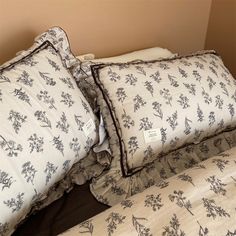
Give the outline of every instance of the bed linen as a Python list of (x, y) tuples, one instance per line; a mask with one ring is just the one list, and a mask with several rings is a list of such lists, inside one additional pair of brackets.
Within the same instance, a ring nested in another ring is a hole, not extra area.
[(169, 236), (173, 235), (178, 236), (190, 235), (213, 236), (217, 235), (228, 236), (236, 235), (236, 147), (229, 150), (200, 163), (185, 171), (168, 179), (161, 181), (155, 185), (136, 195), (121, 202), (115, 206), (96, 216), (76, 226), (62, 234), (64, 236), (85, 235), (107, 235), (111, 236), (116, 235), (132, 235), (147, 236), (156, 235)]

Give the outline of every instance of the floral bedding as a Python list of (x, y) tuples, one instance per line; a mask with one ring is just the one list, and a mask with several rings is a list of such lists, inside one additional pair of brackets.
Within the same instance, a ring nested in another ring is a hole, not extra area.
[(207, 236), (214, 235), (231, 236), (236, 235), (236, 146), (234, 148), (212, 157), (177, 175), (162, 181), (140, 193), (132, 197), (122, 201), (118, 204), (96, 216), (78, 225), (62, 234), (63, 236), (84, 235), (107, 235), (111, 236), (118, 235), (129, 235), (149, 236), (153, 235), (172, 236), (179, 236), (192, 235)]

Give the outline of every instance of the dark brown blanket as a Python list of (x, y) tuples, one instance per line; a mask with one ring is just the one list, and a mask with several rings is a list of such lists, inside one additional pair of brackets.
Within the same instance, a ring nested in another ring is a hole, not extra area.
[(26, 236), (30, 235), (39, 236), (51, 236), (56, 235), (60, 233), (97, 214), (103, 211), (109, 207), (98, 202), (93, 196), (90, 192), (88, 183), (84, 184), (85, 185), (79, 186), (75, 185), (73, 190), (69, 193), (65, 193), (64, 196), (47, 207), (38, 212), (34, 215), (30, 216), (16, 231), (13, 235), (16, 236)]

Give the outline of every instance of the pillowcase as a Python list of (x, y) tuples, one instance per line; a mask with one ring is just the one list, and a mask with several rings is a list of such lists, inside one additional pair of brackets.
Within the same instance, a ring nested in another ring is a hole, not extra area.
[(56, 183), (62, 179), (71, 168), (73, 164), (84, 158), (94, 145), (98, 143), (98, 120), (82, 93), (77, 87), (73, 77), (69, 71), (70, 67), (76, 62), (76, 58), (71, 53), (65, 32), (59, 28), (53, 28), (38, 37), (35, 44), (28, 50), (23, 52), (15, 58), (0, 67), (0, 108), (1, 112), (0, 119), (0, 155), (1, 159), (0, 174), (0, 206), (1, 210), (0, 219), (0, 235), (10, 235), (19, 222), (24, 219), (34, 205), (46, 198), (48, 192)]
[(109, 109), (109, 113), (115, 126), (115, 132), (109, 124), (109, 117), (103, 115), (107, 128), (110, 137), (118, 135), (119, 145), (110, 143), (110, 147), (115, 159), (121, 159), (121, 165), (124, 176), (128, 176), (138, 171), (151, 162), (172, 151), (191, 143), (197, 143), (206, 138), (235, 127), (236, 123), (235, 111), (236, 105), (236, 82), (232, 76), (225, 67), (221, 59), (214, 51), (209, 51), (183, 57), (145, 62), (138, 62), (96, 65), (92, 67), (93, 76), (97, 85), (98, 101), (101, 111), (104, 115)]

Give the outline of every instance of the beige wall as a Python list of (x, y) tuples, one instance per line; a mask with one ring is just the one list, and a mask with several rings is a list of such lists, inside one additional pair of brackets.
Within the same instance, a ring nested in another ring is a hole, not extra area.
[(155, 46), (163, 46), (180, 53), (186, 53), (205, 48), (204, 47), (211, 2), (211, 0), (42, 0), (38, 1), (34, 0), (0, 0), (0, 63), (14, 56), (16, 52), (30, 46), (35, 36), (52, 26), (59, 25), (67, 31), (73, 50), (76, 54), (81, 53), (93, 52), (98, 56), (110, 56), (137, 49)]
[(215, 49), (222, 57), (225, 63), (236, 78), (236, 0), (212, 0), (212, 3), (210, 15), (206, 40), (205, 49)]

